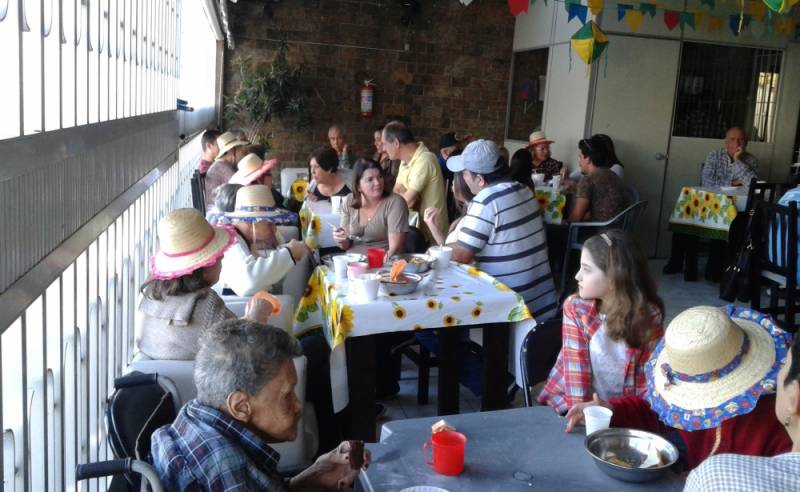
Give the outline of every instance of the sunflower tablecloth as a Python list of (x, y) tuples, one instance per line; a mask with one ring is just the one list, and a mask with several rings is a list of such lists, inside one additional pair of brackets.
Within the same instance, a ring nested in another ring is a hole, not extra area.
[(747, 191), (745, 187), (733, 192), (723, 192), (719, 187), (690, 187), (686, 186), (682, 189), (673, 209), (669, 222), (671, 231), (694, 235), (710, 239), (726, 240), (731, 223), (740, 211), (744, 210), (746, 203)]
[(311, 277), (296, 310), (293, 324), (294, 334), (300, 336), (319, 328), (331, 347), (331, 381), (335, 411), (347, 405), (347, 385), (345, 347), (344, 342), (347, 337), (370, 335), (381, 333), (484, 324), (517, 322), (531, 319), (531, 314), (522, 297), (505, 285), (474, 267), (453, 262), (448, 269), (436, 273), (428, 288), (420, 287), (414, 294), (390, 296), (379, 293), (377, 300), (365, 302), (348, 297), (347, 281), (336, 279), (333, 271), (323, 266), (317, 267)]
[(542, 210), (544, 222), (550, 224), (562, 224), (564, 209), (567, 201), (565, 194), (559, 190), (555, 190), (551, 187), (542, 186), (536, 188), (535, 197), (538, 203), (540, 210)]

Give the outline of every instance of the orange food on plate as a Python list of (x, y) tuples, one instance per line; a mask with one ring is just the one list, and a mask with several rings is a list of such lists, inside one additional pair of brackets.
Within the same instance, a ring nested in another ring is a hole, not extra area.
[(390, 274), (390, 279), (392, 282), (396, 282), (400, 281), (400, 277), (407, 265), (407, 261), (401, 259), (394, 262), (391, 269)]

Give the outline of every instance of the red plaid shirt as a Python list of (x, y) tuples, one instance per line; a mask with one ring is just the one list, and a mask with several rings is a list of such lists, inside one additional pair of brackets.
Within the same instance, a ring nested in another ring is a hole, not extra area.
[[(563, 304), (562, 349), (543, 389), (538, 398), (539, 403), (551, 405), (558, 413), (563, 414), (574, 404), (592, 400), (593, 390), (589, 345), (592, 337), (602, 327), (604, 322), (597, 309), (597, 302), (593, 300), (585, 300), (573, 294)], [(644, 367), (657, 343), (663, 335), (663, 321), (662, 314), (656, 306), (650, 306), (650, 318), (654, 328), (651, 341), (645, 349), (626, 348), (625, 378), (622, 390), (623, 396), (643, 395), (646, 389)]]

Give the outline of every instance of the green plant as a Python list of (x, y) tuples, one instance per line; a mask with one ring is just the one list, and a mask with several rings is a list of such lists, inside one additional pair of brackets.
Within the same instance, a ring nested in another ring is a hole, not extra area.
[(279, 45), (275, 58), (270, 65), (261, 65), (252, 63), (251, 59), (246, 57), (237, 57), (231, 62), (239, 73), (239, 86), (232, 96), (228, 96), (225, 108), (226, 121), (241, 121), (248, 126), (248, 135), (251, 141), (268, 145), (266, 138), (261, 135), (261, 127), (272, 120), (289, 120), (297, 130), (311, 125), (311, 116), (308, 106), (308, 90), (303, 86), (301, 76), (301, 67), (291, 67), (286, 57), (288, 46), (284, 40)]

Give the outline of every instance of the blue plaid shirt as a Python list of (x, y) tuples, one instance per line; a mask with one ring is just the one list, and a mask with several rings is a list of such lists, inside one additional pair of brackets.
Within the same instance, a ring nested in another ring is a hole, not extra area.
[(771, 457), (760, 457), (731, 454), (722, 454), (710, 457), (694, 470), (689, 475), (685, 485), (684, 492), (741, 492), (764, 491), (795, 491), (800, 490), (800, 453), (787, 453)]
[(280, 455), (255, 434), (233, 418), (214, 408), (200, 404), (197, 400), (191, 400), (181, 410), (173, 424), (162, 427), (153, 434), (151, 441), (152, 460), (166, 490), (171, 491), (221, 491), (242, 490), (287, 491), (287, 484), (277, 471)]
[(726, 148), (722, 148), (710, 152), (705, 161), (702, 172), (701, 185), (705, 187), (709, 187), (730, 186), (733, 181), (738, 179), (745, 186), (749, 186), (751, 179), (756, 176), (757, 160), (752, 154), (744, 154), (743, 159), (734, 161), (728, 154)]

